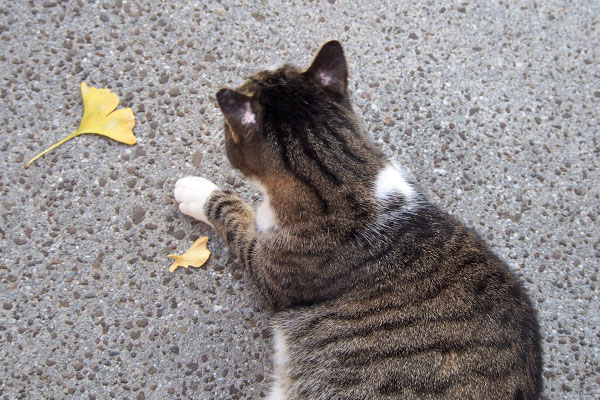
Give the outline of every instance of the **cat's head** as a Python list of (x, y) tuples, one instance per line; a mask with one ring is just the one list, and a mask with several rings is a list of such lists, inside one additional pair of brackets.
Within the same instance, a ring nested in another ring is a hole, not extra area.
[(237, 89), (223, 88), (217, 94), (217, 101), (225, 119), (226, 153), (233, 166), (249, 177), (261, 181), (275, 174), (285, 175), (286, 171), (294, 175), (293, 170), (303, 169), (308, 180), (311, 168), (305, 164), (306, 157), (315, 159), (317, 163), (321, 163), (320, 158), (328, 156), (323, 153), (326, 146), (339, 146), (342, 139), (319, 137), (327, 134), (326, 130), (341, 132), (344, 128), (352, 130), (358, 129), (355, 116), (350, 105), (348, 94), (348, 70), (342, 47), (338, 41), (330, 41), (321, 48), (308, 69), (301, 70), (290, 65), (285, 65), (275, 70), (267, 70), (255, 74)]

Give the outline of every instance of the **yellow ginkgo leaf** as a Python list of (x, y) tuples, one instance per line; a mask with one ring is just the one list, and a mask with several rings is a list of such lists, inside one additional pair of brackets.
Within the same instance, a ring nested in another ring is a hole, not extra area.
[(207, 248), (208, 237), (201, 235), (183, 255), (178, 255), (170, 254), (167, 256), (175, 259), (175, 260), (168, 270), (173, 273), (178, 267), (188, 268), (188, 266), (197, 267), (201, 267), (208, 259), (210, 255), (210, 252)]
[(131, 108), (125, 108), (114, 111), (120, 102), (118, 96), (106, 89), (100, 89), (92, 87), (88, 87), (85, 82), (81, 82), (81, 90), (84, 106), (84, 113), (80, 124), (77, 130), (31, 159), (26, 165), (27, 167), (38, 158), (67, 141), (79, 135), (88, 133), (102, 135), (125, 144), (133, 145), (137, 142), (132, 130), (135, 124), (135, 118)]

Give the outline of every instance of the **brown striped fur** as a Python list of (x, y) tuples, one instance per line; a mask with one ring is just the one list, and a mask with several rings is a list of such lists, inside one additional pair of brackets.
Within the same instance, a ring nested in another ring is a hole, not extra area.
[(331, 41), (324, 46), (309, 69), (304, 72), (288, 65), (256, 74), (237, 90), (223, 89), (216, 95), (226, 120), (226, 151), (232, 165), (265, 188), (276, 217), (275, 225), (263, 231), (257, 229), (254, 211), (232, 192), (215, 190), (204, 205), (207, 218), (235, 253), (267, 303), (277, 312), (273, 318), (274, 333), (285, 340), (284, 360), (275, 360), (279, 392), (273, 398), (314, 399), (537, 399), (541, 391), (541, 349), (535, 313), (518, 280), (474, 232), (428, 202), (417, 191), (412, 199), (397, 193), (382, 199), (374, 195), (378, 173), (388, 164), (382, 153), (367, 139), (350, 104), (347, 83), (348, 72), (340, 43)]

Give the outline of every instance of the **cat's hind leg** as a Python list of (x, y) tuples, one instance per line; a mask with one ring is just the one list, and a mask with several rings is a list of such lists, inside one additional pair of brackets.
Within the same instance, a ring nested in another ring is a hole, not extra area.
[(183, 213), (212, 226), (207, 217), (205, 211), (205, 206), (208, 200), (215, 191), (219, 190), (219, 187), (206, 178), (194, 176), (189, 176), (180, 179), (175, 183), (174, 195), (176, 200), (179, 205), (179, 210)]

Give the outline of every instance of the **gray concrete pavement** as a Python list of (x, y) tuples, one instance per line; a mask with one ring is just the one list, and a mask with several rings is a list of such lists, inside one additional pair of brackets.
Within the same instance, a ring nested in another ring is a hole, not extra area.
[[(255, 202), (259, 196), (231, 169), (225, 157), (214, 95), (220, 85), (238, 85), (249, 73), (287, 61), (306, 66), (322, 43), (334, 38), (343, 42), (350, 65), (352, 91), (357, 111), (381, 148), (409, 170), (428, 196), (478, 230), (523, 278), (540, 315), (545, 353), (545, 397), (551, 399), (594, 399), (600, 397), (599, 227), (600, 79), (600, 3), (596, 1), (492, 2), (443, 2), (446, 6), (407, 2), (283, 1), (263, 0), (251, 6), (231, 1), (2, 1), (0, 7), (0, 150), (0, 399), (78, 398), (201, 399), (258, 398), (268, 392), (270, 363), (268, 318), (227, 247), (205, 226), (180, 215), (171, 197), (175, 180), (187, 174), (201, 174)], [(110, 88), (136, 113), (138, 145), (131, 147), (90, 135), (78, 137), (24, 169), (25, 162), (37, 152), (76, 129), (82, 113), (79, 82)], [(213, 255), (206, 268), (168, 273), (168, 253), (184, 251), (199, 234), (208, 234)]]

